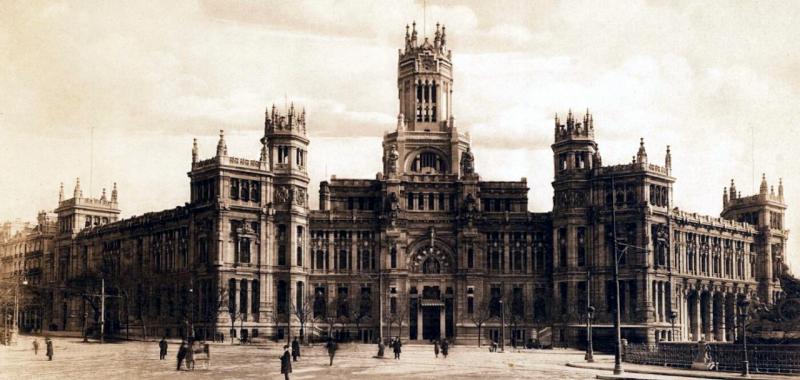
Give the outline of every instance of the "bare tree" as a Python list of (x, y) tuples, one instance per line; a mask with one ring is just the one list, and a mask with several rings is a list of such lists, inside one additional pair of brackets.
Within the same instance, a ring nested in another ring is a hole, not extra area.
[(340, 321), (338, 313), (340, 304), (339, 299), (332, 299), (327, 303), (325, 312), (322, 316), (317, 318), (319, 320), (326, 325), (328, 329), (327, 333), (329, 338), (332, 338), (333, 334), (332, 333), (334, 327), (336, 323)]
[(483, 325), (494, 317), (490, 307), (489, 303), (484, 300), (479, 302), (477, 306), (473, 311), (473, 312), (470, 316), (471, 321), (474, 323), (478, 330), (478, 344), (481, 348), (482, 329)]
[(313, 319), (314, 305), (315, 299), (313, 295), (308, 295), (301, 299), (301, 303), (298, 305), (296, 301), (291, 303), (291, 312), (297, 319), (300, 324), (300, 336), (302, 341), (307, 343), (306, 332), (305, 328), (307, 323)]
[(409, 309), (407, 299), (403, 296), (398, 296), (396, 309), (394, 313), (389, 313), (390, 336), (391, 334), (391, 325), (396, 324), (398, 328), (398, 338), (402, 333), (402, 328), (404, 321), (408, 318), (409, 314)]
[(367, 296), (362, 296), (358, 302), (354, 301), (352, 305), (350, 305), (349, 312), (349, 320), (355, 324), (357, 331), (360, 331), (360, 327), (362, 323), (370, 319), (372, 314), (372, 304), (371, 299)]

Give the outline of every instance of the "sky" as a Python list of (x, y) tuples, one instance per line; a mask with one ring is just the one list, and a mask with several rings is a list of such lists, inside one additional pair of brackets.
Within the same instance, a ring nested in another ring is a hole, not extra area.
[[(388, 1), (238, 1), (36, 2), (0, 1), (0, 200), (0, 220), (35, 220), (37, 210), (54, 210), (61, 181), (69, 197), (79, 176), (85, 196), (96, 196), (116, 182), (124, 217), (180, 206), (188, 201), (192, 138), (198, 138), (201, 159), (213, 156), (220, 129), (224, 129), (230, 155), (257, 159), (265, 109), (273, 104), (284, 108), (288, 101), (306, 109), (311, 139), (310, 156), (311, 195), (317, 193), (318, 183), (328, 177), (373, 178), (380, 169), (382, 134), (395, 127), (397, 107), (396, 80), (397, 50), (403, 46), (405, 25), (416, 20), (419, 31), (432, 35), (437, 22), (445, 24), (454, 65), (454, 115), (457, 128), (470, 133), (478, 173), (486, 180), (528, 180), (530, 211), (551, 211), (553, 114), (593, 112), (596, 139), (606, 165), (629, 162), (643, 137), (650, 161), (662, 164), (667, 144), (672, 146), (675, 206), (687, 211), (719, 216), (723, 189), (733, 178), (744, 196), (756, 192), (763, 172), (771, 186), (783, 178), (788, 206), (786, 227), (800, 226), (800, 179), (794, 154), (800, 146), (800, 134), (792, 121), (800, 106), (800, 2), (610, 1), (596, 2), (492, 1)], [(800, 269), (800, 240), (790, 235), (787, 253), (795, 273)]]

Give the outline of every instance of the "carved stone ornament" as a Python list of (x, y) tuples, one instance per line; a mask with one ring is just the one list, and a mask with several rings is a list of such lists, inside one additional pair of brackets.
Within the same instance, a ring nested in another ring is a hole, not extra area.
[(286, 186), (280, 186), (276, 189), (275, 196), (276, 203), (287, 203), (289, 200), (289, 196), (290, 196), (288, 187)]

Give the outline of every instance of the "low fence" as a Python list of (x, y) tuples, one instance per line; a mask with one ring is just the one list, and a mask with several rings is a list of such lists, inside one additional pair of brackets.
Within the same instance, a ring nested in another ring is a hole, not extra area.
[[(654, 365), (687, 368), (691, 367), (693, 360), (698, 354), (699, 349), (697, 343), (662, 343), (660, 344), (629, 344), (625, 346), (623, 360), (627, 362), (638, 364)], [(748, 345), (747, 356), (751, 373), (800, 374), (800, 345)], [(713, 369), (719, 371), (739, 372), (743, 371), (744, 353), (742, 344), (708, 344), (708, 356)]]

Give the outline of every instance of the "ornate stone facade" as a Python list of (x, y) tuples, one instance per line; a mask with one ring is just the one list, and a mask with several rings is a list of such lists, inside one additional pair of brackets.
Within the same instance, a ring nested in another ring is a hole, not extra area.
[(454, 67), (444, 27), (437, 27), (433, 40), (418, 41), (416, 29), (408, 30), (398, 61), (398, 113), (396, 130), (383, 135), (383, 170), (373, 179), (331, 178), (320, 185), (318, 210), (309, 210), (305, 112), (268, 110), (259, 160), (230, 157), (221, 132), (215, 157), (201, 161), (195, 142), (192, 152), (190, 203), (173, 209), (117, 221), (116, 188), (110, 200), (82, 198), (78, 187), (72, 199), (61, 200), (57, 209), (59, 230), (52, 251), (45, 253), (48, 328), (78, 330), (99, 320), (93, 301), (77, 294), (97, 291), (96, 278), (102, 278), (109, 295), (105, 318), (107, 331), (176, 335), (192, 330), (201, 336), (219, 333), (250, 337), (330, 334), (367, 341), (390, 335), (416, 341), (446, 337), (460, 343), (476, 341), (479, 336), (500, 340), (502, 320), (506, 321), (505, 339), (520, 342), (539, 337), (562, 345), (583, 342), (587, 305), (596, 307), (595, 334), (609, 336), (616, 303), (612, 271), (616, 254), (614, 239), (619, 243), (620, 303), (623, 335), (631, 341), (651, 342), (657, 339), (734, 340), (737, 297), (757, 297), (770, 304), (782, 295), (778, 278), (783, 268), (785, 242), (783, 185), (774, 194), (764, 179), (759, 194), (742, 198), (733, 185), (725, 192), (721, 219), (681, 211), (672, 204), (673, 176), (669, 146), (662, 166), (649, 162), (643, 139), (630, 164), (603, 166), (590, 113), (555, 118), (553, 150), (553, 211), (528, 212), (528, 181), (484, 181), (478, 173), (468, 136), (458, 130), (452, 113)]

